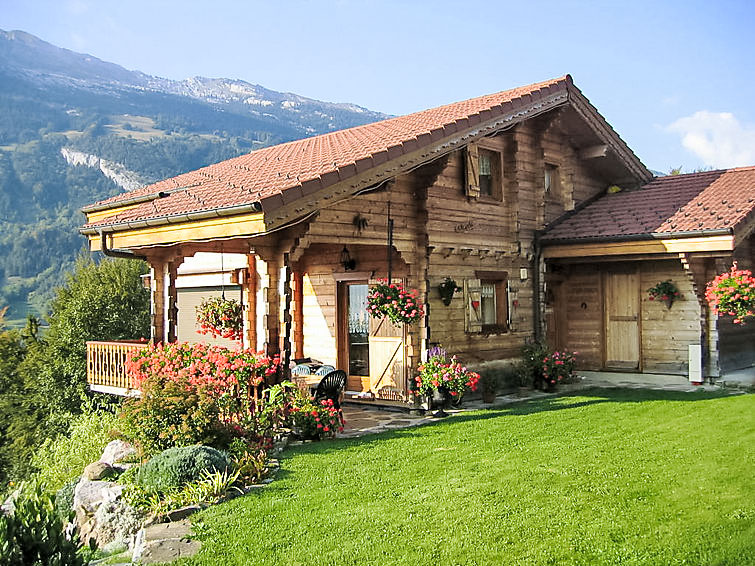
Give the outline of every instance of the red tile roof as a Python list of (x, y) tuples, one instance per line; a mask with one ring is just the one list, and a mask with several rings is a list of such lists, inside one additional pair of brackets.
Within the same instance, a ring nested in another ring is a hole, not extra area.
[(543, 243), (559, 243), (567, 240), (620, 239), (641, 236), (664, 235), (732, 229), (745, 221), (755, 207), (755, 166), (734, 169), (711, 171), (673, 176), (659, 177), (637, 190), (604, 195), (577, 212), (551, 227), (542, 238)]
[(86, 226), (84, 230), (106, 225), (120, 224), (260, 203), (263, 210), (272, 210), (300, 196), (357, 174), (367, 169), (445, 138), (522, 107), (532, 105), (539, 99), (566, 89), (572, 84), (570, 76), (562, 77), (378, 122), (261, 149), (248, 154), (173, 177), (99, 202), (84, 208), (85, 213), (143, 201), (135, 207)]

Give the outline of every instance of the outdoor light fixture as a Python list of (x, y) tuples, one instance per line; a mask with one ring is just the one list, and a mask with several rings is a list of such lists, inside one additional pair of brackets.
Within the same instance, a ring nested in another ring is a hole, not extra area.
[(140, 275), (141, 282), (144, 289), (151, 290), (151, 275), (152, 274), (148, 273), (146, 274)]
[(356, 262), (350, 255), (348, 250), (345, 245), (340, 256), (341, 263), (345, 271), (353, 271), (356, 266)]

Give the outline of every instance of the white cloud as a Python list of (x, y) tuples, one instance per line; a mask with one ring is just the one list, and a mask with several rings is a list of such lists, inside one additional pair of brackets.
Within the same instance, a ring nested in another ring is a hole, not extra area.
[(741, 124), (732, 113), (724, 112), (717, 113), (703, 110), (677, 120), (669, 126), (668, 130), (680, 134), (682, 139), (682, 145), (701, 159), (706, 166), (711, 166), (715, 168), (725, 168), (750, 165), (755, 164), (755, 125)]

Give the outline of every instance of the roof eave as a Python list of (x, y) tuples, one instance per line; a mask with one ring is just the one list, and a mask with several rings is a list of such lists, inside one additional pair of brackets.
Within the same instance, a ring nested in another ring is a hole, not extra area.
[(542, 238), (539, 243), (544, 247), (551, 246), (555, 246), (604, 243), (609, 242), (621, 242), (640, 241), (663, 240), (714, 236), (733, 235), (733, 228), (725, 228), (723, 229), (715, 229), (691, 231), (653, 233), (645, 234), (633, 234), (623, 235), (587, 237), (583, 238), (576, 237), (572, 238), (552, 239)]

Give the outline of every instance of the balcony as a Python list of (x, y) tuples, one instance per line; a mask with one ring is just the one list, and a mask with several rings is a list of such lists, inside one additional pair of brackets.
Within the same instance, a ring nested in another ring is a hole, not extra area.
[(139, 341), (88, 341), (86, 345), (87, 349), (87, 380), (90, 390), (98, 392), (126, 396), (139, 395), (126, 372), (126, 361), (138, 351), (147, 347), (147, 343)]

